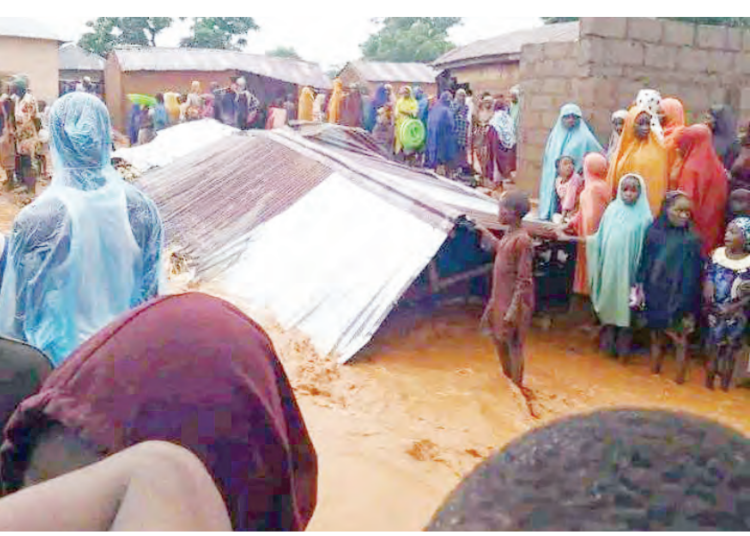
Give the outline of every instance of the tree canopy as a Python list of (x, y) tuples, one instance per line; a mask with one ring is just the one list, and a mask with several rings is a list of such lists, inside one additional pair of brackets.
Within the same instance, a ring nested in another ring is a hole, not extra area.
[(377, 61), (410, 62), (430, 62), (456, 46), (448, 40), (448, 30), (461, 22), (461, 17), (435, 17), (429, 18), (407, 17), (390, 17), (374, 19), (383, 25), (379, 31), (369, 37), (360, 47), (365, 59)]
[(239, 50), (247, 44), (246, 36), (250, 31), (260, 29), (252, 17), (196, 17), (193, 22), (192, 35), (181, 40), (180, 46), (191, 48), (205, 48)]
[[(663, 19), (689, 23), (726, 26), (735, 27), (750, 27), (750, 18), (744, 17), (663, 17)], [(541, 17), (545, 24), (550, 24), (575, 21), (580, 19), (580, 17)]]
[(275, 57), (284, 58), (289, 58), (293, 59), (302, 60), (301, 56), (297, 53), (295, 49), (291, 47), (280, 46), (272, 50), (266, 52), (266, 55)]
[(168, 17), (100, 17), (85, 24), (92, 30), (83, 35), (79, 41), (78, 45), (92, 53), (104, 56), (116, 46), (123, 45), (155, 46), (155, 39), (158, 34), (173, 24), (173, 19)]

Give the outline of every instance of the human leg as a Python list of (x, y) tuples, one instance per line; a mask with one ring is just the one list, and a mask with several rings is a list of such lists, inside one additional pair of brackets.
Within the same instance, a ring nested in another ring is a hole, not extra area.
[(509, 346), (505, 340), (495, 337), (493, 340), (496, 347), (497, 353), (502, 366), (503, 372), (508, 378), (512, 378), (512, 367), (511, 356)]
[(660, 374), (664, 357), (661, 342), (661, 333), (657, 330), (651, 330), (650, 337), (651, 344), (650, 348), (651, 358), (651, 370), (653, 374)]
[(511, 378), (514, 383), (520, 387), (522, 386), (523, 382), (525, 359), (523, 349), (523, 342), (517, 330), (516, 329), (509, 339), (508, 346), (510, 355), (511, 369)]
[(0, 500), (0, 526), (7, 530), (62, 531), (148, 530), (153, 531), (173, 530), (186, 531), (204, 530), (227, 531), (231, 529), (226, 507), (211, 477), (199, 459), (188, 450), (170, 443), (148, 441), (137, 445), (94, 464), (17, 492)]
[(616, 328), (612, 325), (603, 325), (600, 332), (600, 351), (601, 351), (610, 355), (613, 357), (616, 357), (615, 342)]
[(617, 327), (616, 348), (617, 356), (626, 362), (630, 355), (632, 336), (632, 330), (628, 327)]

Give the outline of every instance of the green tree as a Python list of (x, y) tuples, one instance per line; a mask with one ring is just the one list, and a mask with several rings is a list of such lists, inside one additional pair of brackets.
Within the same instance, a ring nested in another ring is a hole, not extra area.
[(246, 36), (251, 31), (259, 28), (252, 17), (196, 17), (193, 22), (192, 35), (181, 40), (180, 46), (191, 48), (211, 48), (216, 49), (239, 50), (247, 44)]
[(430, 62), (456, 46), (448, 41), (448, 30), (461, 22), (461, 17), (438, 17), (428, 18), (406, 17), (391, 17), (374, 19), (383, 25), (378, 32), (370, 36), (360, 47), (365, 59), (377, 61), (412, 62)]
[(272, 50), (266, 52), (266, 55), (275, 57), (284, 58), (289, 58), (298, 60), (302, 60), (301, 56), (299, 55), (293, 47), (288, 47), (280, 46)]
[(79, 41), (78, 45), (92, 53), (104, 56), (116, 46), (123, 45), (155, 46), (156, 36), (172, 24), (173, 19), (168, 17), (100, 17), (85, 24), (92, 30), (83, 35)]
[[(750, 18), (744, 17), (663, 17), (663, 19), (689, 23), (726, 26), (735, 27), (750, 27)], [(550, 24), (580, 20), (580, 17), (541, 17), (545, 24)]]

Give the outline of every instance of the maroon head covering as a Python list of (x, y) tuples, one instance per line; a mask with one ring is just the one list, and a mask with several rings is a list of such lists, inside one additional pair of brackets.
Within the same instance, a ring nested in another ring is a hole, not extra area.
[(122, 317), (91, 338), (48, 378), (39, 393), (23, 402), (10, 421), (1, 452), (3, 483), (17, 489), (25, 467), (29, 440), (44, 422), (57, 421), (109, 455), (146, 440), (165, 440), (184, 446), (200, 457), (215, 480), (229, 509), (234, 530), (304, 530), (316, 506), (317, 458), (288, 380), (269, 339), (263, 330), (232, 305), (217, 298), (195, 293), (165, 297), (147, 304)]

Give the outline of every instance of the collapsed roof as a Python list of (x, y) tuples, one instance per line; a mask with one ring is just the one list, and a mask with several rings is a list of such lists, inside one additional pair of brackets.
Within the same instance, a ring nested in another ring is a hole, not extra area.
[[(417, 171), (394, 163), (368, 149), (367, 135), (358, 130), (332, 126), (303, 126), (299, 133), (289, 130), (255, 131), (227, 136), (168, 165), (148, 172), (137, 183), (158, 203), (169, 243), (181, 247), (199, 281), (214, 285), (256, 307), (271, 312), (284, 328), (297, 328), (306, 334), (321, 355), (331, 355), (343, 363), (352, 358), (369, 340), (404, 293), (435, 256), (462, 214), (495, 226), (497, 207), (495, 201), (469, 188), (427, 172)], [(199, 139), (205, 122), (187, 125)]]

